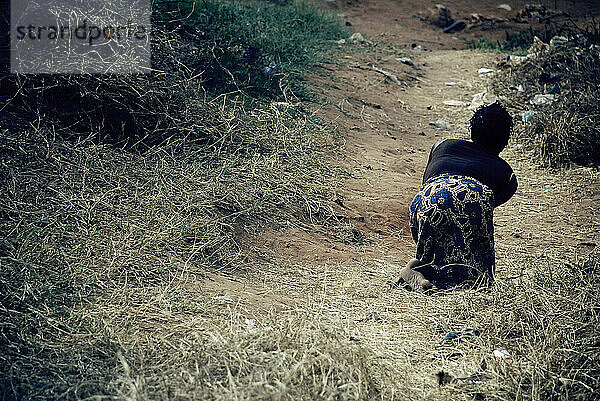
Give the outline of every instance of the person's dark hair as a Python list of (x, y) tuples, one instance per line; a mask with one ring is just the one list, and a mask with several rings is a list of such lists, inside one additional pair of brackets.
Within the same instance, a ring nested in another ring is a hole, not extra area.
[(505, 108), (500, 103), (496, 102), (488, 106), (481, 107), (475, 112), (470, 121), (471, 138), (473, 142), (482, 146), (493, 153), (498, 154), (506, 147), (513, 127), (513, 121), (511, 116)]

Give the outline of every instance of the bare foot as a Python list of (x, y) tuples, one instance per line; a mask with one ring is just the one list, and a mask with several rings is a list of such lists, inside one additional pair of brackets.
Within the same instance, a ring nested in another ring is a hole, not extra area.
[(413, 259), (407, 263), (407, 265), (400, 271), (400, 282), (405, 282), (412, 290), (417, 291), (421, 291), (433, 289), (434, 287), (430, 281), (420, 272), (413, 269), (422, 263), (416, 259)]

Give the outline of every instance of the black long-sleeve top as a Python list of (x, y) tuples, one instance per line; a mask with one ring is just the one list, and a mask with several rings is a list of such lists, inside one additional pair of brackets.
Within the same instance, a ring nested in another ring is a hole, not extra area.
[(423, 183), (429, 179), (447, 173), (471, 177), (488, 186), (494, 193), (494, 207), (501, 205), (510, 199), (516, 191), (518, 184), (512, 169), (502, 158), (489, 152), (481, 146), (469, 141), (453, 139), (446, 139), (435, 144), (430, 153), (428, 163), (423, 176)]

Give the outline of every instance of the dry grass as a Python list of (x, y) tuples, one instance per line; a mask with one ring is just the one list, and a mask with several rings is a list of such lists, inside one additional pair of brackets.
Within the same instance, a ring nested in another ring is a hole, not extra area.
[(174, 32), (172, 28), (159, 24), (155, 29), (152, 44), (152, 72), (147, 74), (114, 75), (110, 74), (30, 74), (26, 75), (14, 74), (0, 77), (5, 87), (9, 88), (9, 102), (2, 105), (3, 112), (7, 117), (2, 124), (8, 129), (8, 122), (22, 125), (33, 120), (38, 128), (46, 127), (55, 134), (78, 143), (108, 143), (141, 151), (170, 140), (174, 137), (197, 141), (211, 141), (221, 127), (201, 123), (207, 120), (207, 110), (202, 106), (213, 97), (205, 90), (197, 59), (201, 58), (193, 49), (193, 44)]
[[(170, 399), (257, 400), (448, 400), (590, 400), (600, 398), (600, 267), (597, 248), (600, 223), (595, 206), (599, 177), (596, 169), (582, 168), (556, 173), (536, 170), (513, 149), (507, 154), (520, 180), (520, 193), (497, 213), (498, 278), (489, 291), (456, 291), (425, 296), (390, 287), (402, 264), (391, 257), (334, 265), (298, 265), (273, 258), (254, 263), (239, 237), (267, 225), (280, 226), (328, 221), (333, 215), (328, 199), (339, 175), (325, 154), (335, 146), (330, 131), (280, 104), (248, 112), (221, 99), (194, 105), (194, 129), (204, 134), (197, 140), (184, 133), (138, 154), (93, 140), (66, 139), (34, 120), (20, 130), (4, 119), (0, 130), (0, 381), (2, 399), (121, 400)], [(207, 270), (217, 270), (224, 275), (245, 273), (243, 280), (287, 293), (298, 305), (287, 310), (256, 310), (234, 300), (208, 295), (200, 288)], [(336, 234), (341, 241), (376, 247), (345, 225)], [(446, 332), (477, 329), (480, 335), (444, 342)], [(502, 365), (491, 354), (497, 347), (505, 347), (515, 360)], [(436, 374), (443, 370), (455, 378), (440, 387)]]
[[(249, 310), (241, 303), (225, 303), (199, 294), (188, 286), (197, 279), (187, 275), (163, 285), (142, 285), (115, 289), (73, 313), (96, 329), (73, 338), (82, 349), (101, 349), (106, 358), (105, 375), (95, 378), (105, 391), (122, 399), (329, 399), (474, 400), (590, 400), (598, 398), (600, 345), (600, 291), (598, 254), (588, 242), (598, 241), (598, 214), (582, 212), (579, 200), (593, 195), (592, 185), (598, 182), (597, 172), (586, 168), (555, 175), (531, 169), (525, 159), (514, 164), (522, 183), (522, 192), (497, 215), (499, 274), (495, 286), (488, 291), (453, 291), (427, 296), (389, 287), (388, 280), (397, 276), (400, 266), (385, 260), (364, 260), (355, 264), (331, 265), (299, 265), (273, 260), (256, 268), (247, 280), (263, 282), (296, 298), (300, 303), (292, 310), (266, 313)], [(447, 342), (443, 338), (447, 332), (478, 328), (480, 335)], [(507, 348), (515, 360), (505, 365), (494, 359), (493, 350), (500, 347)], [(549, 208), (558, 195), (574, 201), (561, 210)], [(440, 387), (435, 375), (443, 369), (455, 379)], [(550, 224), (554, 221), (564, 221), (561, 233)], [(64, 351), (65, 338), (58, 337), (56, 347)], [(83, 327), (72, 320), (68, 327)], [(73, 388), (68, 396), (76, 399)]]
[[(600, 73), (600, 60), (598, 51), (581, 37), (582, 44), (579, 48), (573, 43), (552, 48), (549, 52), (527, 60), (514, 66), (510, 66), (500, 73), (493, 82), (492, 87), (495, 93), (505, 96), (509, 105), (521, 112), (528, 110), (535, 110), (539, 113), (533, 117), (532, 122), (523, 126), (519, 133), (518, 139), (532, 150), (534, 155), (542, 164), (553, 167), (567, 166), (571, 164), (590, 165), (598, 165), (600, 161), (599, 155), (596, 150), (600, 144), (600, 95), (598, 88)], [(543, 107), (532, 106), (530, 102), (536, 94), (552, 93), (558, 99), (552, 105)], [(556, 83), (546, 83), (542, 78), (543, 73), (560, 80)], [(519, 86), (523, 87), (523, 91), (516, 91)]]
[[(306, 306), (316, 318), (335, 315), (346, 334), (367, 349), (369, 371), (379, 393), (377, 399), (421, 400), (474, 400), (590, 400), (599, 398), (600, 348), (600, 266), (597, 245), (600, 223), (596, 211), (586, 210), (582, 199), (597, 198), (598, 172), (588, 168), (553, 174), (533, 169), (527, 161), (513, 151), (510, 155), (521, 183), (519, 195), (496, 213), (498, 275), (495, 285), (488, 291), (450, 291), (427, 296), (389, 287), (389, 281), (397, 277), (402, 264), (386, 258), (381, 260), (364, 260), (359, 263), (328, 266), (289, 266), (282, 262), (259, 273), (288, 293), (308, 292), (311, 301)], [(481, 335), (444, 342), (445, 333), (477, 328)], [(499, 347), (506, 348), (514, 358), (513, 363), (501, 364), (492, 354)], [(456, 378), (450, 383), (439, 387), (436, 374), (442, 370)], [(557, 199), (564, 199), (564, 208), (553, 207)], [(561, 222), (561, 230), (556, 230), (556, 222)]]
[[(212, 355), (185, 347), (188, 334), (203, 343), (214, 337), (202, 337), (208, 326), (196, 327), (197, 319), (209, 321), (227, 316), (214, 310), (214, 304), (189, 289), (211, 270), (228, 274), (245, 271), (248, 254), (240, 238), (267, 225), (274, 227), (328, 222), (334, 216), (329, 200), (340, 174), (327, 155), (338, 146), (329, 128), (299, 108), (284, 102), (257, 102), (247, 108), (247, 87), (231, 93), (217, 93), (207, 90), (207, 79), (219, 79), (218, 74), (244, 77), (248, 69), (264, 81), (247, 83), (257, 92), (279, 89), (283, 101), (290, 92), (279, 76), (266, 77), (261, 66), (242, 63), (241, 44), (225, 33), (239, 34), (236, 23), (248, 29), (248, 18), (269, 10), (267, 25), (281, 15), (296, 19), (294, 27), (272, 27), (271, 36), (258, 35), (267, 43), (273, 34), (284, 35), (302, 55), (287, 61), (300, 70), (330, 50), (318, 34), (311, 37), (312, 54), (293, 39), (307, 34), (302, 17), (327, 34), (344, 32), (335, 20), (311, 6), (300, 4), (283, 8), (257, 3), (250, 4), (201, 2), (206, 12), (216, 13), (210, 39), (193, 26), (194, 21), (170, 20), (154, 25), (152, 73), (145, 75), (3, 75), (3, 87), (13, 88), (0, 120), (0, 317), (0, 391), (2, 399), (39, 399), (168, 398), (218, 396), (227, 399), (226, 393), (214, 392), (204, 386), (213, 373), (209, 366), (205, 378), (187, 384), (180, 367), (218, 363), (226, 349), (210, 348)], [(291, 367), (298, 361), (308, 361), (299, 374), (301, 384), (328, 359), (316, 356), (286, 356), (282, 362)], [(223, 371), (237, 372), (234, 358), (226, 369), (215, 367), (215, 379), (220, 381)], [(355, 373), (338, 372), (342, 381), (353, 377), (365, 381), (359, 367)], [(224, 341), (237, 342), (233, 324), (224, 332)], [(218, 12), (229, 14), (232, 23), (222, 26)], [(310, 322), (306, 334), (299, 334), (303, 344), (310, 340)], [(206, 66), (220, 64), (208, 77)], [(220, 65), (226, 56), (230, 70)], [(222, 42), (237, 51), (221, 48)], [(276, 57), (265, 52), (262, 57)]]
[[(174, 322), (152, 314), (179, 298), (187, 309), (184, 289), (175, 283), (187, 276), (201, 277), (206, 270), (244, 269), (245, 253), (239, 238), (244, 231), (254, 232), (262, 225), (281, 225), (323, 222), (333, 216), (327, 200), (338, 170), (330, 165), (323, 153), (335, 145), (329, 130), (310, 121), (310, 117), (291, 117), (283, 105), (254, 110), (251, 115), (236, 107), (204, 103), (206, 119), (195, 122), (213, 131), (213, 142), (206, 144), (175, 140), (139, 155), (103, 144), (73, 143), (32, 125), (21, 131), (3, 128), (0, 135), (0, 162), (3, 167), (1, 191), (0, 297), (3, 352), (1, 358), (3, 391), (11, 398), (53, 399), (62, 394), (67, 400), (114, 393), (115, 387), (106, 387), (115, 374), (119, 342), (137, 342), (127, 325), (145, 325), (137, 317), (149, 315), (159, 325)], [(210, 308), (190, 301), (194, 312)], [(95, 308), (107, 314), (90, 314)], [(123, 320), (106, 322), (119, 316)]]
[[(227, 252), (237, 247), (234, 227), (254, 227), (244, 224), (244, 211), (262, 197), (244, 198), (238, 190), (229, 192), (229, 173), (245, 188), (257, 186), (264, 177), (283, 179), (277, 158), (297, 157), (311, 136), (283, 142), (290, 155), (279, 149), (268, 158), (238, 153), (237, 164), (228, 162), (231, 152), (207, 155), (200, 151), (166, 156), (169, 148), (140, 157), (105, 146), (70, 147), (59, 141), (45, 144), (31, 136), (8, 137), (4, 133), (2, 145), (21, 156), (13, 159), (4, 150), (2, 163), (9, 166), (3, 190), (2, 292), (2, 389), (5, 399), (198, 399), (233, 400), (394, 399), (589, 400), (598, 398), (600, 355), (599, 267), (596, 246), (600, 222), (594, 208), (587, 209), (581, 199), (596, 199), (597, 171), (586, 168), (555, 174), (534, 170), (513, 152), (509, 156), (521, 181), (521, 191), (497, 216), (499, 277), (489, 292), (457, 291), (427, 296), (389, 287), (388, 281), (396, 277), (401, 264), (369, 260), (341, 265), (303, 266), (272, 260), (253, 267), (247, 278), (286, 292), (299, 301), (293, 310), (263, 313), (198, 292), (197, 286), (207, 266), (243, 262)], [(478, 328), (480, 335), (447, 342), (442, 339), (447, 332)], [(283, 194), (285, 205), (304, 204), (287, 192), (277, 192), (261, 211), (270, 222), (268, 207)], [(491, 354), (498, 346), (508, 349), (515, 361), (502, 365)], [(435, 375), (443, 369), (455, 379), (440, 387)], [(216, 198), (223, 209), (198, 207)], [(209, 180), (207, 165), (217, 169), (219, 180)], [(205, 227), (193, 222), (215, 220), (219, 223)], [(565, 200), (562, 208), (555, 208), (556, 198)], [(18, 151), (32, 146), (37, 152)]]

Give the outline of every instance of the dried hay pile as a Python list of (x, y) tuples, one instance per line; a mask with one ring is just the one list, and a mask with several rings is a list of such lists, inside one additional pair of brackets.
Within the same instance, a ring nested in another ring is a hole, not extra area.
[[(598, 47), (580, 37), (578, 47), (576, 39), (564, 44), (552, 46), (546, 51), (516, 63), (506, 62), (506, 68), (497, 75), (491, 87), (495, 93), (506, 97), (508, 105), (522, 112), (533, 109), (536, 113), (530, 123), (524, 125), (519, 132), (518, 140), (529, 146), (542, 164), (553, 167), (565, 166), (573, 163), (581, 165), (600, 165), (600, 153), (596, 152), (600, 145), (600, 56)], [(552, 95), (555, 101), (545, 106), (533, 105), (532, 101), (536, 95)]]

